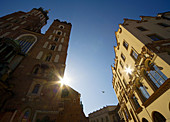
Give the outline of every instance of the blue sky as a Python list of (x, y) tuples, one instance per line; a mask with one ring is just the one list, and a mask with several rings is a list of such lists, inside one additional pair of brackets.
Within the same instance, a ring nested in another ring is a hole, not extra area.
[[(123, 23), (123, 18), (136, 19), (140, 19), (139, 16), (143, 15), (150, 16), (154, 16), (158, 13), (170, 11), (170, 0), (144, 0), (140, 1), (136, 0), (120, 0), (122, 1), (114, 0), (1, 0), (0, 9), (0, 17), (17, 11), (23, 11), (28, 12), (33, 8), (37, 8), (42, 7), (46, 9), (50, 9), (49, 15), (49, 19), (46, 26), (43, 27), (42, 32), (44, 34), (54, 19), (58, 19), (62, 21), (72, 22), (72, 28), (70, 38), (66, 68), (65, 75), (69, 78), (70, 86), (76, 90), (81, 94), (81, 99), (83, 103), (84, 107), (84, 111), (86, 115), (107, 105), (117, 105), (118, 101), (112, 86), (112, 77), (111, 66), (114, 62), (114, 53), (113, 48), (116, 44), (114, 32), (118, 30), (118, 24)], [(103, 90), (106, 93), (102, 93)]]

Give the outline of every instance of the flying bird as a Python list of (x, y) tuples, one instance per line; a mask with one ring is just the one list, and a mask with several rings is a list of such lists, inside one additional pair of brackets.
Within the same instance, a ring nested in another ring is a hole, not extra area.
[(102, 93), (105, 93), (105, 91), (102, 91)]

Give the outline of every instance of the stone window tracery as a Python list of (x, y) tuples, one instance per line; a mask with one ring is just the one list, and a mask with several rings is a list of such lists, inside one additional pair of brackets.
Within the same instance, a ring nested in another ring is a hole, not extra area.
[(18, 41), (21, 47), (21, 51), (25, 53), (27, 53), (35, 43), (37, 41), (37, 37), (33, 35), (29, 34), (24, 34), (20, 36), (15, 40), (19, 40)]
[(22, 112), (20, 121), (23, 122), (28, 122), (31, 114), (31, 109), (25, 109), (23, 113)]

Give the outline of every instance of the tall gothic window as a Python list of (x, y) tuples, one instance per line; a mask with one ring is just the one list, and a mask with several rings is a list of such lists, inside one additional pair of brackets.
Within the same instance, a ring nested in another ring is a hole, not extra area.
[(31, 113), (31, 110), (30, 109), (26, 109), (28, 110), (24, 111), (23, 116), (22, 114), (21, 122), (29, 122), (29, 118)]
[(0, 27), (1, 28), (9, 29), (14, 25), (10, 23), (4, 23), (6, 24), (2, 24)]
[(21, 47), (21, 51), (25, 53), (27, 53), (33, 45), (35, 43), (36, 39), (34, 36), (30, 35), (27, 35), (23, 36), (17, 39)]
[(12, 58), (15, 54), (16, 52), (15, 53), (14, 49), (12, 45), (4, 44), (6, 43), (1, 43), (0, 48), (0, 57), (1, 61), (7, 61)]
[(56, 36), (55, 41), (58, 42), (59, 38), (57, 37)]
[(54, 50), (56, 46), (54, 44), (51, 46), (51, 50)]
[(39, 70), (39, 67), (35, 67), (33, 71), (33, 74), (37, 74)]
[(50, 61), (51, 60), (52, 54), (47, 54), (45, 58), (45, 61)]

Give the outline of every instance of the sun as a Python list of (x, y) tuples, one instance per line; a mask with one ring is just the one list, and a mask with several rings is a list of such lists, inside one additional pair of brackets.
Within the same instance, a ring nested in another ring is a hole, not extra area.
[(66, 81), (63, 77), (63, 79), (60, 79), (59, 83), (61, 83), (61, 86), (66, 85), (68, 85), (67, 79)]
[(126, 67), (125, 70), (126, 73), (128, 74), (132, 74), (132, 69), (130, 67)]
[(69, 81), (68, 77), (64, 76), (63, 78), (61, 77), (60, 76), (60, 81), (58, 82), (62, 85), (61, 86), (65, 85), (69, 85), (70, 82)]

